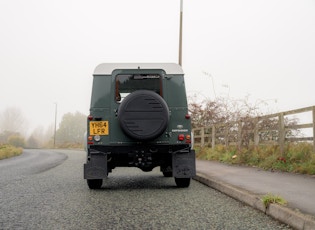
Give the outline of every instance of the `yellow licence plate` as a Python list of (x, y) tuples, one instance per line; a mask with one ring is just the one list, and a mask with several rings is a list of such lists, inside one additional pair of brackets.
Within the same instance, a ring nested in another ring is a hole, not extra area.
[(90, 126), (90, 135), (108, 135), (108, 121), (90, 121), (89, 128)]

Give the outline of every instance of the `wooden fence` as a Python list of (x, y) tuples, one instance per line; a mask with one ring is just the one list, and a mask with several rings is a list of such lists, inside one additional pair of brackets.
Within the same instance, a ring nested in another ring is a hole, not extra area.
[[(210, 146), (214, 148), (216, 144), (232, 145), (236, 145), (240, 147), (244, 145), (254, 145), (256, 146), (262, 144), (275, 144), (279, 145), (280, 151), (283, 152), (285, 143), (289, 141), (308, 141), (313, 143), (313, 147), (315, 152), (315, 106), (308, 107), (284, 112), (247, 119), (221, 124), (217, 124), (207, 127), (193, 128), (194, 145), (205, 146)], [(307, 112), (312, 113), (312, 123), (300, 124), (296, 123), (290, 124), (288, 117), (290, 115), (295, 115)], [(306, 137), (297, 134), (298, 130), (308, 129), (312, 127), (312, 137)]]

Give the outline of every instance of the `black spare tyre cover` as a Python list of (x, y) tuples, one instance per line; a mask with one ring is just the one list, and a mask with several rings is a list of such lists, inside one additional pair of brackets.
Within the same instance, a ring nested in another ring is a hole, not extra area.
[(118, 113), (118, 119), (122, 130), (130, 137), (137, 140), (146, 141), (152, 140), (160, 136), (166, 129), (168, 124), (169, 118), (169, 110), (167, 105), (163, 98), (158, 94), (152, 91), (146, 90), (140, 90), (132, 93), (127, 96), (122, 102), (119, 108)]

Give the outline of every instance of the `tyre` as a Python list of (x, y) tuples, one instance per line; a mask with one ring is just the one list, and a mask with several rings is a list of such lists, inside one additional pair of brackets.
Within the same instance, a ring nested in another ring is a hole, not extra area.
[(121, 103), (117, 114), (119, 123), (121, 128), (126, 135), (133, 139), (143, 141), (149, 141), (154, 139), (160, 136), (166, 129), (168, 125), (169, 119), (169, 111), (168, 106), (164, 99), (158, 94), (152, 91), (146, 90), (138, 90), (128, 95)]
[(100, 189), (102, 185), (103, 181), (102, 179), (88, 179), (87, 182), (89, 188), (92, 189)]
[(177, 187), (181, 188), (185, 188), (189, 187), (191, 178), (175, 178), (175, 182), (177, 186)]

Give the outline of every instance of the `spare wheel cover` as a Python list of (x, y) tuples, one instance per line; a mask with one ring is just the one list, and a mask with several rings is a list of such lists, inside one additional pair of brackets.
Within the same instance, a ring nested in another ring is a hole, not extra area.
[(158, 94), (152, 91), (146, 90), (140, 90), (132, 93), (127, 96), (122, 102), (119, 108), (118, 113), (118, 118), (121, 129), (130, 137), (137, 140), (145, 141), (152, 140), (160, 136), (166, 129), (168, 124), (169, 118), (169, 110), (167, 105), (164, 99)]

